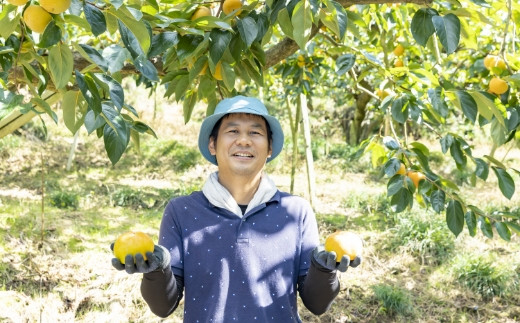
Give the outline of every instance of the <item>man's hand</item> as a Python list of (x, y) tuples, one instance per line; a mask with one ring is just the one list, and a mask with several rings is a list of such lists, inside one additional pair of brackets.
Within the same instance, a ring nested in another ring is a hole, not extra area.
[[(144, 260), (144, 257), (139, 253), (135, 255), (135, 263), (134, 258), (131, 254), (126, 255), (125, 260), (125, 264), (123, 264), (116, 258), (112, 258), (112, 265), (115, 269), (120, 270), (125, 270), (128, 274), (141, 273), (148, 273), (157, 270), (162, 270), (170, 266), (170, 254), (167, 249), (162, 246), (158, 245), (154, 245), (154, 251), (146, 253), (147, 260)], [(113, 242), (110, 247), (113, 251)]]
[(341, 259), (339, 263), (336, 262), (336, 253), (333, 251), (326, 251), (322, 245), (320, 245), (314, 249), (313, 253), (313, 257), (316, 263), (320, 266), (324, 268), (332, 271), (337, 270), (341, 272), (345, 272), (349, 267), (357, 267), (361, 262), (361, 258), (362, 257), (358, 256), (351, 261), (349, 257), (345, 255)]

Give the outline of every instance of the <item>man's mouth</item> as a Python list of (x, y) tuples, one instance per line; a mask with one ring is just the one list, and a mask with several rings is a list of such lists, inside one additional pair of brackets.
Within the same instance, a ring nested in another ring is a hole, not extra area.
[(252, 154), (248, 153), (234, 153), (233, 155), (234, 157), (247, 158), (253, 158), (254, 156)]

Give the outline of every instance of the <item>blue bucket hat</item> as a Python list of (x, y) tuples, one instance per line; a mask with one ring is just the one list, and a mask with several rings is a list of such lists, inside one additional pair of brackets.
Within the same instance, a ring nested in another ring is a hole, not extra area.
[(216, 123), (224, 116), (231, 113), (243, 113), (259, 115), (263, 117), (269, 125), (272, 135), (272, 145), (271, 143), (272, 152), (271, 157), (267, 158), (267, 162), (273, 160), (282, 150), (284, 140), (284, 136), (282, 128), (278, 120), (274, 117), (269, 115), (265, 106), (259, 99), (239, 95), (231, 98), (227, 98), (219, 102), (216, 107), (214, 114), (204, 119), (200, 128), (198, 144), (201, 154), (210, 162), (215, 165), (217, 165), (217, 161), (215, 156), (211, 154), (208, 147), (210, 135)]

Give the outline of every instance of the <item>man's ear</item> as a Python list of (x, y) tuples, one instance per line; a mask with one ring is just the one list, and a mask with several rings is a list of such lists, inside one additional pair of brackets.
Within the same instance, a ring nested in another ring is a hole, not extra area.
[(213, 137), (210, 137), (209, 139), (208, 148), (210, 152), (211, 155), (216, 155), (216, 146), (215, 141)]

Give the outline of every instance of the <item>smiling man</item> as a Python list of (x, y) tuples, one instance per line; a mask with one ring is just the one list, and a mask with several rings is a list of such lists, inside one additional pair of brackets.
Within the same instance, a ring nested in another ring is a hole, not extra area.
[(199, 135), (199, 150), (208, 161), (218, 166), (218, 171), (209, 176), (201, 191), (172, 199), (166, 207), (160, 227), (159, 242), (153, 253), (147, 253), (147, 261), (140, 255), (126, 257), (124, 266), (115, 258), (111, 261), (115, 268), (132, 273), (144, 273), (140, 292), (152, 311), (161, 318), (170, 315), (178, 306), (180, 299), (184, 296), (184, 322), (301, 322), (297, 308), (297, 294), (307, 308), (316, 315), (324, 313), (329, 307), (339, 291), (338, 271), (343, 272), (350, 266), (358, 266), (360, 258), (350, 261), (347, 255), (337, 264), (335, 252), (325, 252), (319, 242), (318, 230), (314, 214), (308, 202), (302, 198), (280, 191), (264, 171), (265, 164), (278, 156), (282, 149), (284, 138), (282, 129), (277, 119), (269, 115), (263, 103), (255, 98), (238, 96), (220, 101), (214, 114), (203, 120)]

